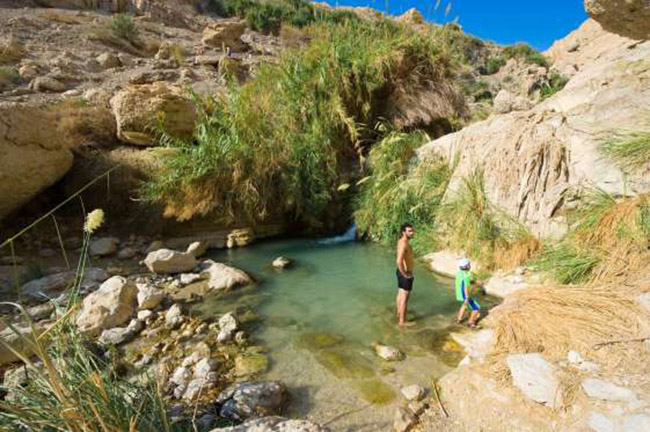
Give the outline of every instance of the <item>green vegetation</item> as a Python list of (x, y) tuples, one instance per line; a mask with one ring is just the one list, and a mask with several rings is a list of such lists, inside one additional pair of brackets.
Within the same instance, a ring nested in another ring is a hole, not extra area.
[(485, 191), (483, 172), (479, 168), (464, 179), (452, 198), (440, 208), (440, 220), (444, 225), (443, 232), (447, 244), (451, 249), (464, 251), (470, 256), (478, 260), (487, 268), (512, 268), (525, 262), (537, 249), (539, 245), (537, 241), (522, 223), (510, 216), (490, 202)]
[(492, 75), (496, 73), (505, 65), (506, 61), (505, 59), (499, 56), (492, 56), (488, 58), (488, 59), (484, 68), (482, 68), (478, 71), (483, 75)]
[(505, 59), (517, 58), (527, 63), (537, 65), (542, 67), (549, 68), (550, 65), (547, 59), (541, 53), (525, 43), (521, 43), (506, 47), (503, 51), (503, 55)]
[(357, 198), (355, 217), (359, 231), (376, 241), (392, 243), (399, 237), (400, 225), (406, 221), (412, 223), (417, 233), (413, 243), (417, 252), (425, 252), (435, 241), (436, 215), (450, 175), (450, 170), (446, 164), (437, 160), (427, 163), (421, 163), (414, 167), (414, 171), (409, 173), (409, 166), (415, 154), (415, 149), (426, 142), (427, 137), (420, 133), (391, 133), (371, 150), (369, 160), (373, 174), (364, 180)]
[(550, 97), (559, 91), (563, 89), (570, 79), (556, 72), (553, 72), (549, 78), (548, 82), (544, 83), (540, 88), (541, 96), (542, 100), (546, 99)]
[(343, 23), (321, 22), (305, 29), (312, 42), (300, 52), (285, 52), (277, 65), (263, 64), (254, 79), (239, 87), (232, 85), (227, 94), (216, 99), (202, 102), (204, 109), (192, 142), (182, 142), (166, 137), (163, 142), (179, 150), (143, 191), (147, 199), (166, 204), (166, 214), (181, 219), (212, 213), (227, 222), (242, 218), (254, 223), (272, 214), (289, 216), (298, 221), (308, 222), (321, 219), (330, 203), (339, 197), (338, 186), (348, 180), (342, 177), (343, 168), (356, 165), (358, 147), (372, 142), (378, 137), (374, 127), (385, 107), (383, 97), (395, 90), (395, 85), (404, 90), (414, 78), (419, 86), (429, 81), (442, 82), (450, 77), (451, 67), (432, 38), (387, 20), (372, 22), (346, 19)]
[(586, 251), (578, 249), (567, 243), (559, 243), (561, 244), (545, 247), (542, 252), (532, 263), (540, 271), (547, 272), (552, 275), (555, 281), (561, 284), (573, 284), (583, 282), (589, 280), (592, 276), (593, 271), (600, 261), (596, 256)]
[(622, 168), (633, 170), (648, 166), (650, 162), (650, 132), (640, 132), (638, 131), (625, 134), (619, 134), (606, 141), (601, 145), (600, 149), (603, 154), (610, 158)]
[(14, 84), (19, 83), (21, 78), (15, 67), (7, 66), (0, 66), (0, 88)]
[(108, 21), (107, 27), (113, 37), (131, 42), (132, 43), (136, 42), (139, 33), (137, 28), (130, 15), (128, 14), (117, 14)]
[(494, 97), (491, 91), (489, 83), (482, 79), (477, 80), (473, 80), (463, 86), (464, 93), (475, 102), (478, 102), (486, 100), (491, 101)]

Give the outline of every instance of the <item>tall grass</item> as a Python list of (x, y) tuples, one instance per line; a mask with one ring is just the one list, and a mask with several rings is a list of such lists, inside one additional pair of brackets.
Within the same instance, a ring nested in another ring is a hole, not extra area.
[(437, 214), (450, 174), (447, 164), (440, 161), (419, 164), (409, 169), (417, 147), (425, 143), (427, 139), (426, 135), (417, 132), (408, 134), (393, 132), (387, 136), (371, 150), (369, 158), (372, 174), (363, 181), (355, 205), (356, 209), (355, 218), (359, 231), (376, 241), (387, 243), (394, 242), (399, 236), (401, 223), (408, 222), (412, 223), (416, 232), (414, 243), (416, 253), (430, 251), (436, 240), (435, 231)]
[(503, 56), (507, 59), (515, 58), (523, 61), (526, 63), (548, 68), (551, 66), (547, 58), (531, 46), (524, 43), (520, 43), (503, 48)]
[(650, 163), (650, 132), (637, 131), (624, 134), (619, 134), (605, 141), (600, 148), (602, 153), (606, 156), (610, 158), (621, 167), (626, 169), (635, 170), (644, 167), (648, 167)]
[(459, 188), (440, 209), (440, 218), (444, 225), (444, 230), (447, 246), (453, 249), (462, 250), (467, 254), (481, 262), (487, 268), (512, 268), (525, 262), (537, 249), (539, 245), (537, 241), (523, 224), (491, 203), (486, 193), (483, 173), (481, 169), (477, 169), (468, 176), (463, 179)]
[(65, 431), (80, 432), (147, 431), (173, 431), (161, 395), (153, 381), (143, 384), (135, 384), (116, 373), (115, 364), (104, 355), (93, 343), (77, 330), (73, 317), (79, 302), (78, 294), (87, 263), (87, 251), (92, 232), (103, 222), (103, 212), (96, 210), (88, 215), (85, 226), (83, 247), (69, 301), (65, 310), (57, 309), (58, 320), (45, 329), (39, 329), (32, 321), (29, 315), (20, 305), (7, 303), (19, 309), (23, 320), (31, 330), (25, 335), (11, 324), (6, 323), (22, 340), (25, 351), (18, 351), (0, 339), (2, 344), (23, 362), (28, 381), (27, 386), (14, 388), (0, 387), (11, 396), (10, 400), (0, 401), (0, 430)]
[(255, 222), (274, 214), (286, 215), (303, 221), (322, 217), (330, 202), (338, 197), (337, 187), (348, 177), (353, 177), (358, 151), (376, 138), (374, 128), (383, 109), (383, 97), (393, 91), (395, 85), (406, 86), (411, 78), (443, 83), (451, 73), (449, 64), (433, 40), (406, 27), (384, 20), (372, 23), (359, 20), (347, 20), (342, 23), (321, 22), (305, 29), (312, 41), (303, 51), (282, 54), (278, 65), (263, 65), (254, 79), (241, 87), (233, 86), (224, 96), (201, 102), (204, 108), (193, 141), (181, 142), (167, 138), (164, 143), (180, 150), (142, 191), (148, 199), (166, 204), (166, 214), (182, 220), (211, 213), (226, 221), (242, 218)]

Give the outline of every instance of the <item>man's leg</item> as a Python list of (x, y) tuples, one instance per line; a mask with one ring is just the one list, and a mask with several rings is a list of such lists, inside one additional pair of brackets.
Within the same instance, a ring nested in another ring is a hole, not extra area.
[(402, 290), (398, 288), (397, 294), (396, 297), (396, 315), (399, 320), (400, 310), (401, 292)]

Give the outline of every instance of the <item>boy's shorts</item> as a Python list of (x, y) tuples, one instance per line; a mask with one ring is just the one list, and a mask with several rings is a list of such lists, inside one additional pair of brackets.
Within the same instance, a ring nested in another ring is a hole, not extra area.
[[(472, 297), (471, 296), (468, 300), (467, 298), (467, 303), (469, 307), (472, 311), (478, 311), (481, 309), (480, 305), (476, 299)], [(465, 301), (464, 291), (462, 294), (463, 298), (463, 299), (458, 301), (466, 302)]]

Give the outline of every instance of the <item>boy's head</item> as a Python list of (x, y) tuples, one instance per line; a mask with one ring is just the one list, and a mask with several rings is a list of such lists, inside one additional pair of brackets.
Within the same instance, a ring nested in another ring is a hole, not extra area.
[(470, 270), (471, 266), (471, 263), (469, 259), (465, 258), (462, 258), (458, 260), (458, 263), (457, 263), (460, 270), (466, 270), (464, 271)]

